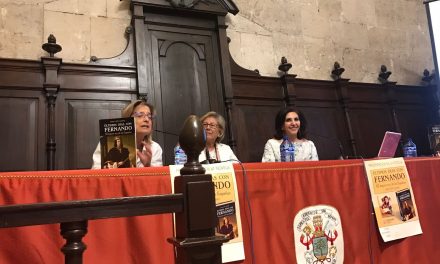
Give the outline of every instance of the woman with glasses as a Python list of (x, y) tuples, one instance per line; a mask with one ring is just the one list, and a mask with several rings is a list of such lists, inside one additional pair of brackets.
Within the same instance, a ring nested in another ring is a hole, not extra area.
[[(136, 154), (136, 167), (162, 166), (162, 149), (159, 144), (152, 140), (152, 130), (155, 111), (153, 106), (142, 100), (137, 100), (126, 106), (122, 111), (122, 118), (133, 117), (135, 119), (137, 147)], [(97, 169), (101, 168), (101, 148), (99, 143), (93, 155), (93, 162), (92, 169)]]
[(235, 155), (232, 150), (228, 145), (219, 142), (224, 138), (225, 124), (225, 119), (219, 114), (215, 112), (208, 112), (200, 118), (201, 121), (206, 133), (206, 145), (204, 149), (199, 156), (199, 161), (203, 163), (212, 163), (228, 161), (239, 161)]
[(280, 151), (280, 146), (284, 138), (287, 138), (294, 146), (294, 161), (318, 160), (318, 156), (316, 148), (313, 142), (306, 139), (306, 120), (303, 114), (297, 109), (291, 107), (287, 107), (279, 111), (275, 119), (275, 133), (274, 138), (268, 140), (264, 148), (264, 154), (263, 152), (262, 162), (281, 162)]

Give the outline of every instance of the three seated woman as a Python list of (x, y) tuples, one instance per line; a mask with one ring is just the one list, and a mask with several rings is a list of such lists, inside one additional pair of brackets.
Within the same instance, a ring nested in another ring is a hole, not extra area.
[[(295, 161), (318, 160), (318, 156), (315, 145), (312, 141), (306, 139), (306, 120), (303, 114), (297, 109), (289, 107), (280, 110), (275, 119), (275, 133), (274, 138), (268, 140), (265, 146), (262, 162), (276, 162), (281, 161), (280, 156), (280, 146), (283, 138), (287, 138), (295, 147), (294, 157)], [(152, 140), (152, 129), (155, 116), (155, 110), (152, 105), (141, 100), (137, 100), (127, 105), (122, 111), (121, 117), (134, 117), (136, 129), (136, 167), (162, 166), (162, 148), (158, 143)], [(238, 162), (238, 159), (232, 150), (228, 145), (221, 143), (224, 136), (226, 124), (225, 120), (220, 114), (211, 111), (202, 116), (200, 119), (206, 134), (206, 146), (199, 156), (199, 161), (203, 163), (227, 162), (226, 161)], [(101, 168), (101, 147), (99, 143), (93, 155), (93, 163), (92, 168), (97, 169)], [(115, 142), (114, 153), (122, 155), (122, 142)], [(115, 163), (122, 165), (116, 167), (128, 167), (126, 166), (121, 166), (127, 162), (122, 160)], [(113, 166), (107, 166), (107, 168), (116, 168)]]

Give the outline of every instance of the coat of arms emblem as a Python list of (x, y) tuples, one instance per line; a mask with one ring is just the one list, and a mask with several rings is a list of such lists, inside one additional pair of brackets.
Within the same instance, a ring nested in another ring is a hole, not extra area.
[(332, 264), (343, 263), (344, 254), (342, 228), (339, 214), (335, 207), (323, 205), (317, 205), (319, 206), (308, 207), (301, 210), (295, 217), (294, 222), (295, 246), (297, 263), (316, 264), (330, 263)]

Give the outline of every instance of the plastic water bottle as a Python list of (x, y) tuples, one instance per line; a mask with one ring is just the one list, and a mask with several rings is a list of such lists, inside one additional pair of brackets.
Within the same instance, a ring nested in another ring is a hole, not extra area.
[(187, 157), (184, 151), (180, 146), (181, 145), (177, 144), (174, 149), (174, 164), (177, 165), (182, 165), (186, 163), (187, 161)]
[(412, 140), (411, 138), (408, 138), (407, 142), (403, 145), (403, 153), (404, 157), (417, 157), (417, 149), (416, 145)]
[(280, 146), (280, 152), (281, 162), (291, 162), (295, 160), (294, 153), (295, 155), (295, 148), (293, 143), (291, 143), (287, 137), (284, 137), (282, 142)]

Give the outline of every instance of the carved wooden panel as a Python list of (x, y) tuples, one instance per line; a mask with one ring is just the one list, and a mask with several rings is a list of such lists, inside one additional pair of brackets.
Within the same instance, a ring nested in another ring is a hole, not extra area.
[[(173, 17), (163, 15), (153, 14), (146, 17), (147, 28), (145, 34), (148, 36), (146, 40), (151, 48), (151, 57), (153, 88), (149, 100), (155, 105), (157, 112), (156, 129), (165, 133), (158, 132), (156, 139), (163, 148), (164, 152), (164, 164), (172, 164), (174, 160), (173, 149), (178, 141), (178, 135), (185, 119), (192, 114), (200, 116), (209, 111), (215, 111), (224, 115), (224, 104), (219, 62), (219, 54), (218, 43), (213, 21), (197, 18), (187, 18), (177, 20)], [(188, 28), (171, 26), (170, 23), (180, 23), (194, 28)]]
[(416, 144), (419, 155), (423, 154), (426, 155), (431, 152), (429, 144), (428, 135), (428, 128), (430, 124), (432, 124), (430, 116), (428, 112), (423, 108), (419, 106), (408, 107), (402, 106), (396, 109), (399, 123), (402, 131), (403, 131), (402, 138), (404, 140), (408, 138), (412, 138), (413, 142)]
[(314, 142), (320, 159), (337, 159), (343, 156), (352, 155), (349, 141), (348, 140), (347, 125), (345, 119), (343, 110), (339, 100), (334, 82), (328, 81), (313, 81), (301, 79), (296, 79), (294, 84), (295, 90), (288, 92), (296, 94), (294, 103), (304, 114), (307, 121), (307, 130), (308, 134), (307, 138)]
[(236, 139), (237, 145), (236, 156), (242, 161), (250, 161), (257, 162), (261, 161), (266, 141), (274, 136), (275, 128), (275, 115), (283, 105), (282, 101), (247, 100), (243, 99), (239, 99), (235, 101), (233, 109), (234, 122), (232, 125)]
[(304, 114), (308, 122), (307, 127), (308, 134), (307, 138), (313, 141), (317, 149), (319, 158), (322, 159), (337, 159), (341, 156), (351, 156), (350, 142), (348, 140), (347, 126), (344, 120), (344, 112), (335, 104), (330, 104), (330, 103), (318, 105), (319, 104), (307, 104), (298, 103), (297, 106)]
[(284, 104), (283, 97), (283, 92), (280, 81), (277, 82), (272, 78), (257, 76), (253, 72), (254, 76), (233, 76), (232, 82), (233, 86), (232, 122), (231, 126), (235, 136), (235, 142), (237, 146), (235, 152), (237, 157), (244, 162), (261, 162), (265, 144), (267, 140), (273, 137), (275, 130), (275, 115)]
[(393, 124), (391, 112), (389, 108), (385, 105), (363, 104), (353, 104), (350, 108), (350, 113), (353, 129), (354, 137), (358, 152), (358, 154), (364, 158), (371, 158), (377, 156), (385, 131), (395, 131)]
[(37, 91), (26, 91), (0, 90), (0, 122), (3, 126), (0, 130), (0, 137), (2, 140), (2, 146), (0, 152), (0, 171), (33, 170), (41, 170), (45, 169), (45, 126), (45, 99), (42, 93)]

